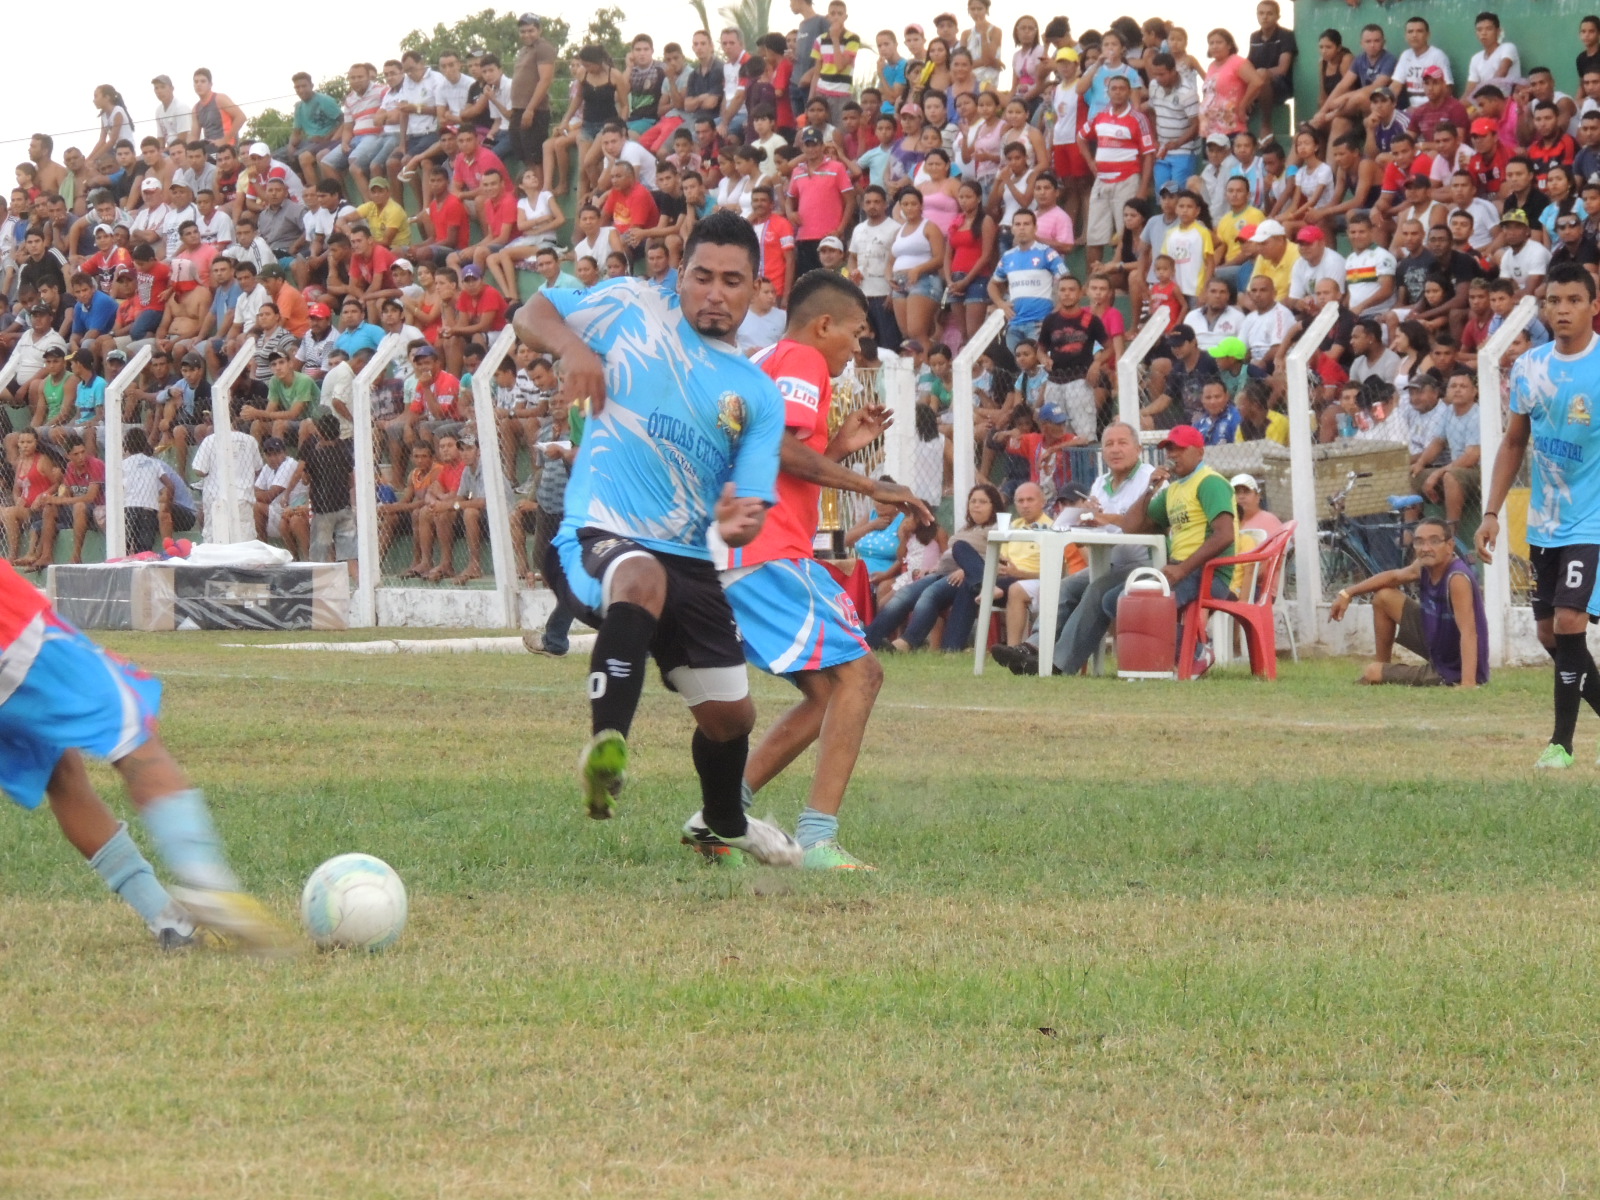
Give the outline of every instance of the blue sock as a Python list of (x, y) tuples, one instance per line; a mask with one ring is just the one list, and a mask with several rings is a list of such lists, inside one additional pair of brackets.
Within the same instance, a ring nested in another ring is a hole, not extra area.
[(754, 801), (754, 793), (748, 783), (741, 781), (741, 801), (743, 809), (747, 812), (752, 808)]
[(838, 830), (838, 819), (836, 815), (824, 814), (808, 807), (800, 815), (796, 824), (796, 839), (803, 850), (808, 849), (824, 841), (836, 838)]
[(155, 875), (151, 866), (131, 839), (126, 825), (122, 824), (115, 835), (89, 860), (89, 864), (100, 876), (110, 890), (119, 896), (138, 913), (153, 933), (170, 926), (185, 934), (192, 932), (193, 926), (181, 913)]
[(221, 844), (202, 793), (197, 789), (190, 789), (158, 799), (144, 808), (141, 815), (164, 862), (183, 883), (193, 887), (222, 891), (239, 890), (239, 881), (227, 864), (222, 852)]

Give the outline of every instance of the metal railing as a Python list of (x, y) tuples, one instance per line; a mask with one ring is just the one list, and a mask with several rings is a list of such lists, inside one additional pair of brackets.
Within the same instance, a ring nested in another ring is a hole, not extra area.
[(239, 506), (234, 499), (234, 460), (232, 445), (234, 426), (232, 390), (237, 378), (253, 363), (256, 340), (252, 335), (244, 339), (237, 352), (219, 375), (213, 386), (213, 438), (212, 470), (205, 487), (207, 517), (205, 540), (212, 543), (233, 543), (254, 537), (254, 530), (240, 531), (237, 526)]
[[(1532, 296), (1525, 296), (1479, 350), (1478, 361), (1481, 493), (1486, 502), (1504, 434), (1501, 403), (1502, 385), (1501, 359), (1513, 341), (1537, 316), (1539, 302)], [(1506, 660), (1507, 616), (1511, 601), (1510, 547), (1503, 533), (1492, 561), (1484, 566), (1482, 583), (1488, 635), (1488, 664), (1492, 667), (1504, 666)]]
[(386, 336), (356, 380), (352, 392), (351, 404), (358, 552), (358, 576), (351, 606), (351, 625), (356, 626), (377, 626), (376, 589), (381, 563), (377, 508), (378, 507), (372, 395), (373, 385), (404, 348), (402, 335), (395, 333)]
[(1310, 396), (1309, 361), (1339, 317), (1338, 302), (1330, 302), (1320, 311), (1286, 355), (1291, 481), (1294, 512), (1299, 518), (1294, 538), (1297, 612), (1301, 645), (1318, 642), (1316, 612), (1322, 594), (1321, 561), (1319, 548), (1315, 472), (1313, 449), (1315, 419)]
[(994, 339), (1007, 326), (1004, 311), (996, 308), (954, 358), (952, 368), (952, 383), (953, 489), (960, 506), (975, 483), (976, 457), (974, 435), (974, 408), (973, 365), (987, 350)]
[(513, 629), (520, 625), (516, 571), (511, 536), (522, 536), (520, 529), (512, 530), (508, 494), (515, 481), (505, 479), (494, 398), (494, 376), (501, 362), (510, 354), (516, 343), (515, 329), (509, 323), (496, 334), (473, 377), (472, 384), (480, 472), (485, 484), (486, 520), (495, 585), (503, 627)]
[(122, 440), (123, 436), (122, 406), (125, 393), (140, 376), (153, 354), (153, 343), (147, 342), (125, 365), (114, 380), (106, 386), (103, 413), (102, 453), (105, 474), (105, 557), (107, 561), (125, 557), (127, 552)]
[(1119, 420), (1136, 430), (1140, 429), (1139, 369), (1145, 357), (1167, 330), (1170, 318), (1169, 313), (1165, 306), (1158, 306), (1128, 345), (1116, 365)]

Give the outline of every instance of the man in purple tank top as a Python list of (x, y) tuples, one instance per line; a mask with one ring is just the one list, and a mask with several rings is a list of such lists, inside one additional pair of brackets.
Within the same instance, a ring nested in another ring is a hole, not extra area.
[[(1329, 613), (1334, 621), (1342, 619), (1353, 597), (1371, 593), (1377, 659), (1365, 667), (1360, 683), (1414, 686), (1456, 686), (1471, 688), (1488, 682), (1487, 622), (1481, 589), (1470, 565), (1457, 554), (1448, 525), (1435, 517), (1419, 522), (1413, 539), (1414, 561), (1404, 568), (1380, 573), (1340, 591)], [(1397, 664), (1391, 660), (1396, 643), (1426, 660), (1420, 665)], [(1415, 584), (1419, 598), (1413, 599), (1400, 589)]]

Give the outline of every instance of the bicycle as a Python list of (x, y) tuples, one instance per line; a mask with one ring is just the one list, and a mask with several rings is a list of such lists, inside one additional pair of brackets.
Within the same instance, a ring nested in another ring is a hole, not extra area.
[[(1378, 573), (1399, 568), (1406, 562), (1409, 535), (1419, 522), (1404, 519), (1405, 511), (1423, 507), (1424, 497), (1414, 494), (1387, 497), (1391, 517), (1355, 519), (1346, 514), (1346, 503), (1357, 482), (1373, 473), (1348, 471), (1344, 487), (1328, 497), (1330, 528), (1317, 530), (1325, 595), (1335, 595), (1342, 589)], [(1527, 558), (1508, 552), (1512, 596), (1521, 600), (1532, 593), (1534, 572)], [(1456, 553), (1476, 569), (1480, 566), (1474, 549), (1458, 536), (1454, 538)]]

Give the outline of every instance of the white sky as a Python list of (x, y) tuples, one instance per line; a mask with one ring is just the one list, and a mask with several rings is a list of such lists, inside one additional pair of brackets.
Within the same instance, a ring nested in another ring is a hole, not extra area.
[[(97, 138), (98, 117), (91, 98), (95, 86), (109, 82), (127, 98), (140, 137), (150, 131), (155, 100), (148, 81), (157, 74), (170, 74), (182, 95), (192, 96), (189, 81), (196, 65), (212, 69), (218, 90), (236, 100), (250, 116), (268, 106), (288, 111), (293, 102), (290, 75), (303, 68), (318, 80), (343, 72), (354, 58), (377, 61), (398, 55), (398, 40), (413, 28), (452, 22), (479, 9), (480, 0), (455, 9), (419, 0), (389, 0), (389, 4), (315, 6), (321, 23), (312, 39), (299, 36), (313, 24), (304, 14), (289, 21), (294, 32), (280, 39), (262, 31), (256, 5), (211, 5), (203, 19), (182, 27), (172, 19), (126, 20), (128, 9), (120, 6), (102, 36), (84, 39), (71, 50), (72, 69), (63, 72), (60, 53), (22, 53), (10, 57), (6, 92), (13, 98), (0, 118), (0, 156), (9, 155), (12, 164), (25, 160), (27, 139), (35, 130), (56, 136), (56, 161), (68, 144), (87, 150)], [(1113, 5), (1104, 10), (1112, 16), (1126, 10), (1138, 20), (1163, 11), (1189, 30), (1191, 52), (1203, 57), (1204, 31), (1220, 25), (1231, 29), (1242, 45), (1254, 25), (1254, 0), (1191, 0), (1181, 5)], [(948, 8), (964, 18), (965, 3), (918, 0), (854, 0), (850, 27), (866, 38), (881, 28), (901, 29), (914, 20), (932, 32), (932, 16)], [(676, 0), (657, 18), (644, 17), (651, 6), (619, 0), (629, 19), (622, 24), (625, 35), (647, 30), (659, 45), (668, 40), (687, 41), (698, 22), (689, 4)], [(6, 34), (13, 47), (61, 47), (60, 15), (49, 5), (25, 4), (6, 19)], [(1007, 32), (1004, 54), (1009, 62), (1011, 25), (1028, 12), (1043, 20), (1067, 8), (1076, 32), (1108, 23), (1088, 17), (1078, 5), (1041, 6), (1021, 0), (995, 0), (991, 18)], [(580, 33), (600, 4), (586, 3), (560, 7), (543, 0), (545, 11), (563, 16)], [(785, 0), (773, 0), (773, 27), (786, 30), (792, 20)], [(380, 13), (388, 28), (374, 34), (371, 17)], [(98, 5), (76, 11), (96, 23), (104, 19), (93, 12)]]

